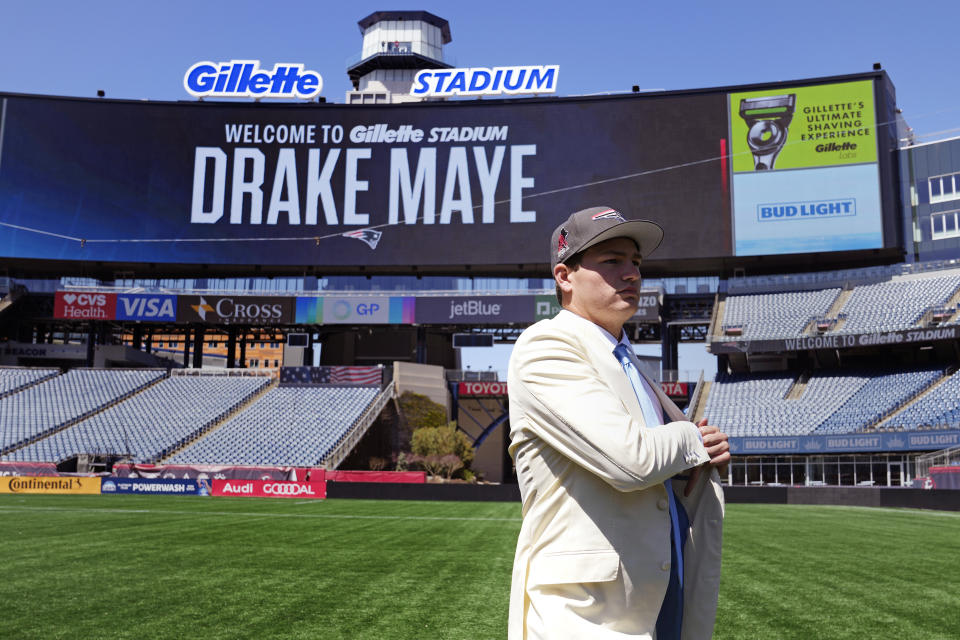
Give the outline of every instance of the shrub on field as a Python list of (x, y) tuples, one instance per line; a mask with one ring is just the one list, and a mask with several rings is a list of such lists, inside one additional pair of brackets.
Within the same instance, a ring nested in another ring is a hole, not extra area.
[(466, 434), (458, 430), (451, 423), (443, 426), (418, 428), (413, 432), (412, 441), (413, 454), (417, 456), (417, 461), (430, 475), (442, 475), (447, 478), (451, 478), (453, 474), (462, 469), (467, 470), (474, 459), (475, 451)]

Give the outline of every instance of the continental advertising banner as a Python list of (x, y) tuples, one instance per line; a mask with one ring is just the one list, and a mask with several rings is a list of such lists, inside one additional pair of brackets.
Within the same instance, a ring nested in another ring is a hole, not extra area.
[(739, 256), (883, 248), (882, 220), (873, 81), (864, 81), (730, 93), (729, 104), (735, 254)]
[(0, 481), (0, 493), (12, 494), (101, 494), (101, 477), (55, 477), (33, 476), (28, 477), (10, 476), (1, 476)]

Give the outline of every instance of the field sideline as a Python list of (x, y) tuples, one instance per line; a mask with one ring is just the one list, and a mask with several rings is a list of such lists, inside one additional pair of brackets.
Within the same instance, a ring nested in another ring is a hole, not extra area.
[[(2, 560), (0, 638), (423, 638), (480, 639), (505, 637), (510, 571), (519, 524), (519, 504), (344, 500), (312, 501), (150, 496), (4, 496), (0, 496), (0, 556)], [(715, 638), (960, 638), (960, 513), (866, 508), (729, 504), (724, 545), (724, 568)]]

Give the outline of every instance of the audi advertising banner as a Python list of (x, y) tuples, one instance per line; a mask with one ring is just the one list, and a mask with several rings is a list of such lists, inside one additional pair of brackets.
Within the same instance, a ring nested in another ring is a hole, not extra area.
[[(875, 150), (896, 137), (876, 122), (890, 117), (872, 96), (892, 89), (884, 73), (794, 83), (618, 96), (460, 101), (361, 107), (331, 104), (174, 103), (76, 99), (0, 94), (4, 136), (0, 156), (0, 258), (226, 266), (251, 271), (260, 266), (367, 268), (369, 273), (423, 266), (457, 272), (488, 266), (540, 273), (550, 261), (546, 238), (573, 211), (602, 203), (632, 217), (653, 219), (666, 229), (664, 242), (646, 264), (680, 273), (740, 255), (895, 247), (898, 239), (883, 233), (886, 206), (894, 217), (893, 198), (880, 198), (877, 183), (892, 158)], [(780, 130), (777, 161), (764, 146)], [(763, 96), (779, 98), (782, 105), (763, 106)], [(844, 171), (842, 180), (831, 177), (836, 166)]]
[(320, 499), (326, 498), (326, 482), (280, 481), (246, 480), (224, 480), (214, 479), (212, 483), (211, 495), (223, 497), (255, 497), (278, 498)]

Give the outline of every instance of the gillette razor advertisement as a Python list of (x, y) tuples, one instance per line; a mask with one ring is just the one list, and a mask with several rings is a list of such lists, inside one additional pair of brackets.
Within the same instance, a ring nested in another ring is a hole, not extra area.
[(736, 256), (745, 256), (858, 250), (883, 247), (883, 226), (873, 81), (862, 81), (729, 94), (734, 248)]
[[(215, 265), (240, 271), (268, 267), (353, 269), (360, 265), (379, 273), (430, 267), (452, 273), (476, 273), (477, 266), (540, 275), (549, 263), (546, 238), (573, 211), (602, 203), (631, 217), (653, 219), (666, 230), (663, 243), (646, 263), (647, 273), (701, 273), (737, 263), (736, 257), (895, 248), (896, 237), (885, 238), (879, 181), (892, 159), (878, 156), (878, 135), (873, 73), (821, 82), (587, 97), (472, 100), (368, 106), (326, 103), (172, 102), (64, 98), (0, 94), (0, 262), (15, 265), (22, 259), (85, 262), (109, 270), (112, 265)], [(895, 199), (889, 196), (889, 216), (895, 216)]]

